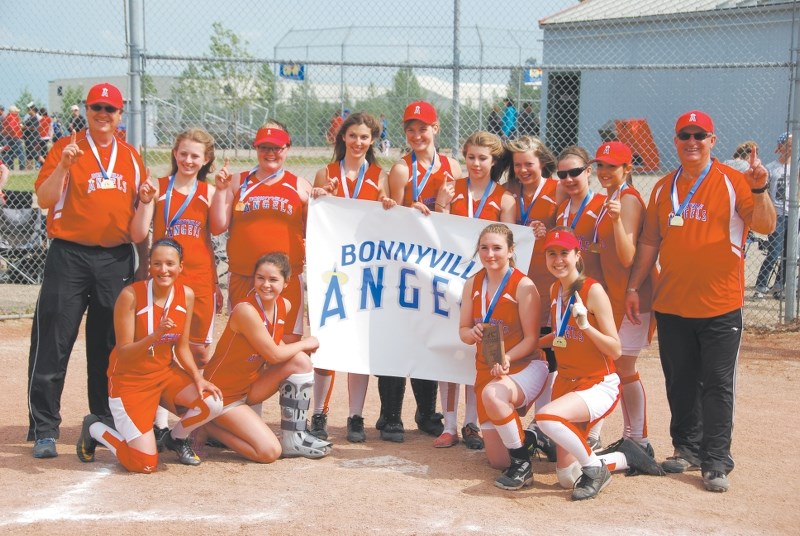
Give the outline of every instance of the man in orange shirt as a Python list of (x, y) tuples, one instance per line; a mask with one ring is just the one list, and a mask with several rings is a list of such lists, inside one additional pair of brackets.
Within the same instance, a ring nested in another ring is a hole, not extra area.
[(720, 492), (729, 490), (728, 473), (735, 467), (730, 452), (734, 407), (735, 378), (743, 325), (742, 312), (744, 293), (743, 245), (749, 229), (768, 235), (775, 228), (776, 214), (767, 190), (768, 173), (753, 151), (747, 172), (741, 173), (710, 157), (717, 138), (712, 119), (702, 111), (694, 110), (680, 116), (676, 122), (674, 143), (682, 166), (661, 179), (652, 191), (626, 292), (626, 313), (631, 322), (638, 324), (639, 303), (638, 288), (649, 274), (658, 256), (662, 273), (656, 284), (652, 307), (656, 314), (660, 355), (671, 413), (670, 431), (675, 453), (662, 464), (665, 471), (675, 473), (700, 469), (706, 490)]
[(135, 148), (115, 138), (114, 133), (122, 116), (123, 98), (118, 88), (104, 82), (92, 87), (86, 97), (88, 128), (57, 141), (47, 156), (35, 184), (39, 207), (48, 210), (47, 221), (48, 236), (52, 239), (45, 266), (44, 275), (32, 328), (28, 375), (29, 441), (35, 441), (33, 457), (48, 458), (58, 456), (55, 443), (59, 436), (60, 417), (60, 400), (69, 359), (84, 312), (88, 309), (86, 321), (86, 342), (89, 412), (110, 422), (107, 375), (109, 354), (115, 343), (113, 319), (114, 304), (123, 287), (133, 281), (134, 258), (129, 229), (137, 203), (140, 182), (144, 182), (145, 167)]

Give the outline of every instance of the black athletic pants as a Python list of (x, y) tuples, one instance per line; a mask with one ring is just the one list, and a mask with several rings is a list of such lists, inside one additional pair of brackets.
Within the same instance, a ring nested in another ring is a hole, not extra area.
[(674, 448), (682, 453), (687, 453), (700, 460), (703, 471), (714, 470), (728, 473), (735, 467), (730, 452), (734, 413), (736, 375), (743, 323), (741, 308), (729, 313), (709, 318), (688, 318), (656, 312), (660, 356), (665, 378), (667, 395), (671, 413), (670, 431)]
[(113, 319), (114, 304), (123, 287), (132, 282), (134, 258), (132, 245), (128, 244), (110, 248), (81, 245), (71, 242), (56, 239), (51, 242), (46, 261), (43, 280), (32, 326), (28, 373), (29, 441), (45, 438), (58, 438), (61, 420), (60, 404), (68, 363), (84, 312), (88, 311), (86, 323), (87, 378), (89, 411), (102, 418), (109, 417), (107, 375), (109, 354), (115, 343)]

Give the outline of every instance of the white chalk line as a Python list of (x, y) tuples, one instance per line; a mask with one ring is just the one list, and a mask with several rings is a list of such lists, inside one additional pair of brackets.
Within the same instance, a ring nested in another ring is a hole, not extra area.
[(86, 499), (92, 495), (92, 490), (103, 479), (112, 474), (111, 468), (101, 468), (81, 482), (68, 487), (62, 494), (49, 504), (38, 505), (34, 508), (15, 513), (0, 519), (0, 526), (17, 525), (26, 525), (45, 522), (62, 522), (67, 521), (84, 522), (88, 521), (133, 522), (151, 521), (164, 522), (202, 522), (243, 524), (280, 519), (282, 516), (278, 512), (280, 505), (271, 502), (270, 506), (275, 510), (244, 514), (238, 513), (234, 516), (226, 514), (199, 514), (195, 512), (182, 513), (174, 510), (155, 510), (133, 511), (129, 510), (100, 513), (90, 511), (94, 503)]

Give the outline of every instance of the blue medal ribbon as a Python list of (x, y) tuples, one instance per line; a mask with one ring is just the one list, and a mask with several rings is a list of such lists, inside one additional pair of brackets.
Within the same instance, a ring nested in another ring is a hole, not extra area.
[(419, 199), (425, 187), (436, 164), (437, 155), (435, 152), (430, 166), (426, 171), (421, 183), (418, 183), (418, 173), (417, 158), (415, 152), (412, 151), (411, 155), (412, 173), (412, 191), (413, 197), (412, 202), (417, 202)]
[(571, 199), (569, 200), (565, 210), (564, 219), (563, 224), (569, 226), (571, 230), (574, 230), (578, 222), (588, 203), (593, 196), (593, 192), (590, 188), (578, 209), (571, 223), (568, 224), (571, 205)]
[(281, 168), (274, 173), (263, 179), (249, 188), (247, 187), (250, 177), (254, 176), (260, 166), (256, 166), (251, 170), (242, 183), (240, 190), (240, 195), (239, 202), (243, 203), (248, 193), (260, 185), (278, 176), (283, 172), (283, 168)]
[(527, 225), (529, 216), (535, 203), (537, 200), (541, 191), (545, 184), (545, 179), (540, 177), (540, 183), (533, 195), (530, 205), (526, 209), (524, 199), (524, 194), (521, 187), (519, 197), (519, 209), (520, 217), (517, 223), (521, 225)]
[(480, 218), (480, 215), (491, 192), (494, 188), (494, 182), (490, 180), (484, 191), (480, 202), (478, 207), (476, 211), (472, 215), (473, 209), (473, 202), (471, 190), (471, 182), (469, 178), (467, 178), (468, 206), (469, 217), (476, 218)]
[(349, 192), (349, 188), (347, 185), (347, 179), (344, 164), (344, 158), (340, 162), (340, 172), (344, 193), (345, 191), (345, 197), (353, 199), (357, 199), (361, 189), (366, 171), (368, 167), (368, 164), (366, 160), (360, 166), (356, 183), (353, 195), (351, 196)]
[[(488, 323), (490, 320), (495, 307), (507, 284), (513, 271), (513, 268), (509, 267), (495, 292), (487, 309), (483, 309), (483, 323)], [(488, 273), (483, 282), (481, 300), (482, 308), (486, 308), (485, 297), (488, 285)]]
[(673, 210), (673, 215), (682, 217), (684, 211), (699, 187), (704, 180), (710, 170), (712, 161), (709, 162), (691, 188), (683, 202), (678, 207), (677, 184), (677, 180), (682, 172), (683, 166), (679, 167), (674, 176), (671, 189), (671, 199)]
[(575, 297), (574, 293), (571, 295), (566, 307), (566, 310), (562, 316), (562, 296), (563, 286), (559, 288), (559, 289), (556, 307), (556, 320), (557, 336), (563, 338), (571, 315), (571, 307), (575, 301)]
[(164, 219), (166, 226), (165, 230), (168, 237), (172, 237), (172, 228), (180, 218), (190, 203), (196, 192), (198, 185), (197, 179), (194, 180), (191, 190), (182, 204), (176, 212), (171, 220), (169, 216), (171, 201), (174, 186), (175, 174), (169, 177), (167, 189), (165, 196), (164, 211)]

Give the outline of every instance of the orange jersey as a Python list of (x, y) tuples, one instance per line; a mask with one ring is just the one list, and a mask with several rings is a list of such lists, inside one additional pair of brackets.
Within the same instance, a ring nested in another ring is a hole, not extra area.
[[(105, 180), (90, 147), (84, 130), (78, 133), (76, 143), (83, 153), (69, 169), (60, 199), (48, 212), (47, 219), (48, 236), (90, 246), (114, 247), (131, 241), (129, 229), (134, 213), (134, 206), (137, 199), (141, 173), (145, 170), (140, 156), (132, 146), (120, 141), (116, 142), (117, 153), (113, 168), (109, 169), (114, 144), (97, 148), (101, 163), (108, 173), (109, 181)], [(58, 140), (49, 152), (34, 185), (37, 190), (59, 165), (64, 148), (70, 143), (70, 136)]]
[[(144, 350), (136, 357), (123, 360), (119, 360), (116, 348), (110, 353), (108, 372), (110, 391), (115, 376), (142, 376), (161, 373), (171, 366), (173, 355), (173, 349), (187, 325), (187, 308), (185, 290), (184, 286), (176, 283), (173, 287), (174, 292), (166, 314), (176, 325), (162, 336), (153, 346), (153, 355), (149, 355), (149, 349)], [(150, 333), (148, 329), (148, 281), (138, 281), (130, 285), (135, 294), (135, 319), (134, 342), (144, 338)], [(154, 303), (152, 307), (152, 319), (153, 329), (157, 328), (164, 314), (164, 308)]]
[[(631, 268), (624, 267), (620, 261), (616, 251), (616, 243), (612, 221), (605, 213), (598, 225), (598, 241), (600, 248), (599, 256), (606, 289), (614, 312), (615, 322), (618, 328), (621, 324), (625, 311), (626, 290)], [(643, 314), (651, 311), (652, 296), (653, 290), (652, 277), (648, 276), (639, 287), (640, 310)], [(624, 196), (633, 195), (644, 210), (645, 204), (639, 192), (632, 187), (628, 186), (620, 192), (619, 198), (620, 202)], [(645, 222), (643, 218), (637, 235), (641, 233), (641, 228)]]
[[(348, 191), (350, 194), (350, 198), (365, 200), (378, 201), (381, 195), (380, 184), (380, 176), (383, 170), (376, 164), (370, 164), (365, 173), (361, 188), (357, 197), (354, 197), (357, 183), (357, 177), (346, 179)], [(340, 180), (335, 195), (342, 198), (346, 197), (342, 182), (340, 162), (332, 162), (326, 167), (328, 178), (337, 178)]]
[[(204, 369), (204, 378), (212, 382), (222, 391), (224, 404), (232, 403), (246, 396), (253, 382), (257, 381), (261, 369), (265, 362), (264, 358), (256, 351), (243, 334), (235, 332), (227, 325), (218, 343), (213, 356)], [(256, 299), (256, 293), (252, 292), (244, 301), (252, 306), (258, 313), (267, 330), (277, 345), (283, 336), (286, 314), (285, 300), (279, 297), (276, 301), (276, 309), (274, 318), (270, 318), (263, 310)]]
[[(288, 255), (293, 273), (301, 273), (304, 263), (305, 207), (298, 191), (298, 176), (284, 170), (283, 176), (275, 183), (258, 185), (245, 195), (245, 199), (239, 199), (241, 192), (236, 192), (227, 245), (230, 271), (237, 274), (250, 276), (253, 272), (256, 261), (263, 255), (270, 252), (282, 252)], [(236, 206), (240, 201), (244, 204), (243, 210), (236, 210)], [(242, 183), (250, 172), (243, 172), (241, 176)], [(253, 185), (254, 177), (250, 177), (249, 185)]]
[(169, 207), (169, 217), (171, 225), (168, 233), (166, 229), (165, 215), (166, 197), (169, 177), (159, 178), (159, 197), (156, 204), (153, 225), (153, 241), (168, 236), (176, 240), (183, 247), (184, 261), (184, 269), (181, 276), (183, 282), (196, 290), (192, 282), (200, 282), (204, 287), (213, 286), (214, 260), (208, 223), (208, 213), (210, 204), (208, 183), (198, 180), (196, 191), (186, 208), (177, 220), (175, 217), (188, 196), (173, 190)]
[[(435, 201), (439, 190), (447, 177), (455, 179), (452, 175), (449, 160), (441, 155), (437, 155), (437, 159), (440, 164), (440, 168), (432, 172), (422, 190), (418, 200), (425, 204), (431, 211), (435, 210)], [(403, 206), (409, 207), (415, 202), (413, 190), (413, 177), (412, 172), (411, 153), (403, 157), (409, 171), (409, 176), (404, 191)], [(417, 162), (417, 177), (418, 183), (421, 183), (427, 171), (424, 167)]]
[[(749, 186), (743, 174), (713, 159), (710, 170), (682, 214), (684, 222), (682, 226), (669, 226), (668, 219), (672, 212), (671, 191), (674, 173), (668, 174), (657, 183), (651, 193), (640, 243), (659, 247), (659, 260), (661, 273), (655, 286), (654, 311), (690, 318), (705, 318), (722, 315), (742, 307), (744, 302), (744, 267), (742, 250), (753, 214), (753, 199)], [(682, 203), (694, 181), (679, 178), (677, 182), (677, 198)]]
[(598, 281), (603, 283), (603, 275), (598, 254), (589, 251), (589, 246), (593, 241), (595, 226), (603, 205), (606, 200), (606, 194), (594, 193), (578, 219), (573, 221), (581, 203), (572, 203), (569, 211), (576, 211), (566, 217), (566, 208), (570, 201), (563, 202), (559, 207), (555, 225), (567, 225), (573, 228), (573, 232), (580, 242), (581, 255), (584, 261), (586, 275)]
[[(602, 354), (583, 331), (577, 325), (571, 313), (564, 335), (568, 344), (563, 348), (552, 346), (556, 356), (559, 378), (573, 380), (595, 378), (601, 378), (616, 371), (613, 359)], [(552, 325), (554, 333), (558, 335), (557, 331), (556, 304), (559, 299), (558, 292), (561, 285), (557, 280), (550, 293)], [(600, 282), (587, 277), (579, 293), (584, 304), (588, 303), (589, 290), (591, 286)], [(597, 329), (596, 317), (589, 311), (588, 316), (589, 323)], [(561, 309), (563, 314), (566, 309)]]
[[(489, 194), (479, 216), (477, 213), (481, 200), (480, 197), (472, 199), (472, 217), (484, 220), (499, 222), (501, 216), (503, 195), (506, 191), (505, 188), (494, 181), (490, 181), (487, 187), (492, 189)], [(469, 202), (468, 181), (465, 177), (455, 182), (455, 193), (451, 203), (450, 214), (469, 217)]]
[[(516, 297), (518, 284), (526, 275), (519, 270), (514, 269), (501, 296), (498, 300), (489, 322), (498, 325), (502, 331), (505, 351), (507, 352), (522, 341), (524, 334), (519, 315), (518, 303)], [(482, 300), (485, 300), (485, 309), (489, 306), (492, 295), (483, 296), (482, 289), (487, 270), (483, 269), (474, 276), (472, 287), (472, 300), (473, 326), (483, 322), (482, 312), (483, 308)], [(482, 344), (478, 341), (476, 355), (476, 388), (484, 385), (493, 379), (491, 375), (492, 366), (485, 363), (482, 354)], [(511, 362), (508, 374), (514, 374), (521, 371), (534, 359), (533, 355)]]
[[(542, 188), (535, 200), (531, 196), (523, 198), (522, 194), (515, 195), (516, 204), (515, 215), (517, 224), (527, 226), (533, 221), (541, 221), (549, 231), (556, 225), (556, 215), (558, 207), (556, 200), (556, 188), (559, 181), (552, 179), (540, 178), (543, 183)], [(534, 283), (541, 297), (541, 317), (542, 325), (546, 325), (549, 321), (549, 304), (546, 298), (555, 279), (546, 266), (544, 247), (544, 240), (535, 240), (528, 276)]]

